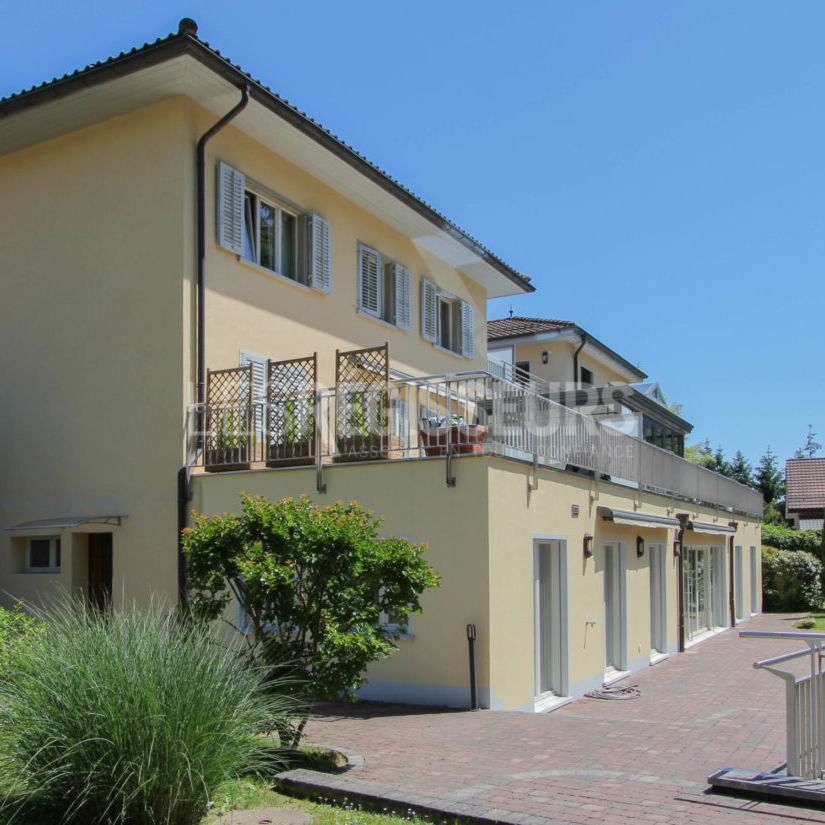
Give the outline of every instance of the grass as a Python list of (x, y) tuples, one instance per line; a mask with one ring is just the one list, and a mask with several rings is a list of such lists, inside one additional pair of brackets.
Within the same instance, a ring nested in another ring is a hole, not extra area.
[(351, 806), (342, 807), (288, 797), (273, 791), (268, 784), (249, 780), (239, 780), (226, 783), (219, 788), (213, 799), (214, 806), (209, 814), (203, 821), (202, 825), (211, 825), (218, 817), (230, 812), (255, 808), (291, 806), (307, 812), (314, 816), (314, 825), (402, 825), (407, 825), (411, 822), (423, 823), (424, 821), (411, 815), (402, 817), (397, 815), (367, 812)]
[(794, 623), (794, 627), (814, 632), (814, 631), (825, 632), (825, 612), (816, 611), (809, 614), (808, 618), (813, 619), (814, 623), (814, 627), (808, 627), (805, 618)]

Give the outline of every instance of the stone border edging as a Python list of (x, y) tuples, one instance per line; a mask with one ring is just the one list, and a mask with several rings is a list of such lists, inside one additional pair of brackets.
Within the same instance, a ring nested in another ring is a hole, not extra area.
[(303, 769), (297, 769), (278, 774), (275, 778), (276, 788), (286, 795), (336, 804), (356, 803), (366, 810), (381, 813), (391, 813), (408, 817), (412, 814), (437, 823), (450, 823), (459, 822), (468, 825), (549, 825), (555, 823), (567, 825), (562, 821), (534, 815), (521, 815), (490, 809), (488, 805), (481, 806), (465, 801), (455, 801), (412, 791), (404, 791), (394, 786), (362, 780), (339, 774), (329, 774)]

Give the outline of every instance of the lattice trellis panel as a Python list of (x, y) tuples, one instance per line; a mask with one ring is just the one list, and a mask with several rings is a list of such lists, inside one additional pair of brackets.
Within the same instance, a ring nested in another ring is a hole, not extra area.
[(267, 374), (267, 402), (266, 425), (267, 463), (273, 466), (288, 464), (306, 464), (314, 461), (316, 438), (316, 420), (315, 405), (317, 386), (317, 353), (308, 357), (279, 361), (268, 361)]
[(251, 424), (252, 414), (252, 366), (207, 371), (207, 402), (204, 420), (204, 437), (205, 463), (208, 468), (227, 469), (249, 465), (251, 452), (254, 446)]
[(387, 342), (383, 346), (336, 353), (336, 453), (364, 457), (385, 452), (388, 429), (389, 348)]

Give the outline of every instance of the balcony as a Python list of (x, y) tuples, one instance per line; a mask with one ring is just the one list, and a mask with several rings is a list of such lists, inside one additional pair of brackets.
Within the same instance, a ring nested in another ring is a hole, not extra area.
[(473, 455), (499, 456), (584, 475), (639, 490), (760, 518), (762, 495), (738, 483), (539, 395), (528, 387), (482, 371), (390, 380), (383, 374), (358, 382), (340, 380), (338, 387), (321, 389), (305, 386), (296, 391), (270, 391), (266, 399), (252, 397), (250, 371), (248, 400), (190, 406), (187, 418), (186, 447), (189, 467), (195, 472), (220, 472), (229, 470), (313, 466), (321, 473), (329, 463), (426, 459), (448, 460)]

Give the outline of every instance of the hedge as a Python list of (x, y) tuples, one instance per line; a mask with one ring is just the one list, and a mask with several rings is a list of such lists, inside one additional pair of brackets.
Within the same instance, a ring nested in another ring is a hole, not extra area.
[(768, 547), (762, 547), (764, 606), (766, 610), (779, 611), (790, 611), (814, 609), (818, 608), (822, 600), (822, 563), (809, 552), (803, 551), (784, 551)]
[(822, 545), (822, 530), (795, 530), (782, 526), (767, 524), (762, 524), (762, 544), (769, 547), (789, 551), (803, 551), (818, 553)]

